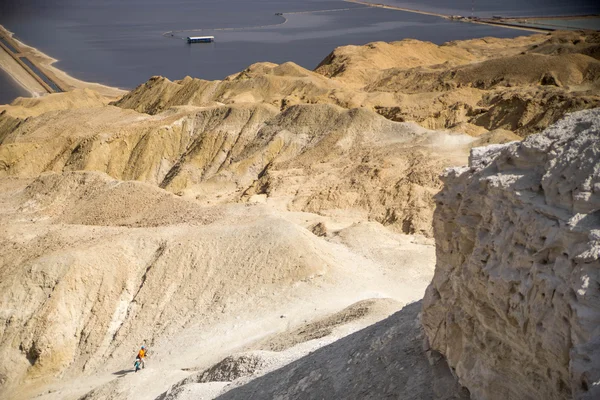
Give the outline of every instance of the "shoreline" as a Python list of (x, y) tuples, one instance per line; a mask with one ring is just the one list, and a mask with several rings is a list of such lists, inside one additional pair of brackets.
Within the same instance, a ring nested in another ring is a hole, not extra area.
[(438, 17), (458, 22), (462, 22), (493, 26), (539, 33), (545, 33), (560, 30), (560, 27), (554, 28), (538, 27), (527, 25), (519, 25), (519, 21), (526, 19), (530, 20), (559, 19), (569, 20), (578, 19), (599, 18), (600, 16), (595, 14), (579, 15), (551, 16), (508, 17), (493, 18), (483, 17), (471, 17), (459, 16), (415, 9), (404, 8), (391, 5), (360, 0), (344, 0), (345, 2), (363, 5), (373, 7), (419, 14)]
[[(73, 77), (64, 71), (54, 66), (58, 60), (51, 57), (37, 49), (22, 42), (15, 38), (13, 33), (0, 24), (0, 38), (9, 44), (11, 48), (7, 47), (5, 43), (0, 42), (0, 67), (20, 86), (30, 93), (31, 97), (40, 97), (51, 93), (62, 92), (86, 88), (91, 89), (106, 97), (117, 98), (128, 92), (122, 89), (98, 83), (84, 81)], [(54, 89), (21, 60), (27, 59), (32, 66), (44, 75), (58, 90)], [(11, 52), (12, 47), (16, 52)]]
[(48, 93), (45, 88), (38, 83), (32, 76), (19, 65), (3, 47), (0, 47), (0, 68), (5, 71), (12, 80), (30, 94), (30, 97), (40, 97)]

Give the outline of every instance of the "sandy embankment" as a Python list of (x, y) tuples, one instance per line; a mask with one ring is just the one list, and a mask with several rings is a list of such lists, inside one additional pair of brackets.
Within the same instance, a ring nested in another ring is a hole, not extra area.
[[(65, 72), (52, 65), (58, 61), (33, 47), (27, 45), (15, 38), (13, 33), (0, 25), (0, 32), (1, 36), (10, 37), (18, 46), (18, 51), (27, 57), (36, 64), (55, 81), (67, 89), (82, 89), (86, 88), (94, 90), (102, 95), (109, 97), (120, 97), (128, 91), (100, 84), (83, 81), (75, 78), (69, 75)], [(47, 93), (43, 86), (12, 58), (4, 49), (0, 49), (0, 68), (4, 69), (13, 79), (31, 93), (32, 97), (38, 97)]]
[(0, 67), (8, 73), (16, 82), (30, 93), (32, 97), (38, 97), (47, 93), (47, 91), (24, 69), (2, 48), (0, 46)]

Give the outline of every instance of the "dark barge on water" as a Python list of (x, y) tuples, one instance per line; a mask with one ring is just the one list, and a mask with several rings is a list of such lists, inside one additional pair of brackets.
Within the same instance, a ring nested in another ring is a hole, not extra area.
[(214, 36), (196, 36), (194, 37), (187, 37), (187, 42), (190, 43), (209, 43), (214, 42)]

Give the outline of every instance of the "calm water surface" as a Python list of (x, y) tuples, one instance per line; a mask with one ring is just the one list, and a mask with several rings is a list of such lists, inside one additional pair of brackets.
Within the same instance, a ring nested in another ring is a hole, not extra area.
[[(154, 75), (162, 75), (172, 79), (180, 79), (188, 75), (205, 79), (221, 79), (259, 61), (283, 62), (291, 60), (311, 70), (337, 46), (414, 38), (436, 43), (485, 36), (514, 37), (528, 32), (482, 25), (453, 22), (435, 17), (369, 7), (335, 0), (48, 0), (22, 0), (0, 3), (0, 23), (15, 33), (18, 38), (59, 60), (57, 66), (77, 78), (129, 89), (138, 85)], [(173, 30), (196, 30), (187, 32), (180, 35), (215, 35), (216, 43), (188, 45), (184, 40), (164, 37), (163, 33)], [(531, 8), (526, 1), (507, 0), (502, 2), (488, 1), (487, 10), (494, 14), (500, 6), (507, 13), (522, 14)], [(402, 6), (436, 9), (447, 12), (447, 1), (427, 0), (418, 3), (386, 0)], [(274, 13), (331, 9), (348, 9), (344, 11), (286, 14), (287, 21)], [(587, 3), (571, 0), (569, 13), (594, 7)], [(552, 14), (560, 2), (528, 0), (532, 4), (548, 3), (547, 14)], [(470, 1), (452, 2), (459, 11), (470, 5)], [(215, 28), (238, 28), (232, 31), (211, 30)], [(6, 83), (0, 80), (0, 91), (5, 92)]]

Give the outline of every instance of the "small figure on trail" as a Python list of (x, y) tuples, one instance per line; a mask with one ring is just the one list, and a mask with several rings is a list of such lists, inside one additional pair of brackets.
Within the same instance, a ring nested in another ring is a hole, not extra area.
[(136, 357), (136, 360), (134, 364), (135, 370), (136, 373), (140, 368), (140, 365), (143, 369), (145, 366), (146, 347), (143, 344)]

